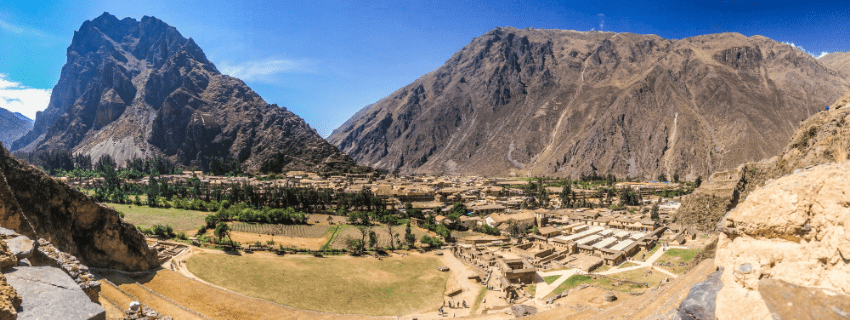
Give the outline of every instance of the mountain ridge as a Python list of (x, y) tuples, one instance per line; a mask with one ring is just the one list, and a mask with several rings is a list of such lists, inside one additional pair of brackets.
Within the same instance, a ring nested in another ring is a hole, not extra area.
[(9, 146), (12, 142), (21, 137), (31, 130), (33, 127), (33, 121), (30, 119), (17, 112), (12, 112), (4, 108), (0, 108), (0, 143), (2, 143), (4, 147)]
[(329, 135), (328, 140), (361, 164), (404, 173), (576, 176), (593, 173), (612, 173), (621, 177), (652, 178), (677, 174), (690, 179), (778, 153), (800, 121), (822, 108), (850, 87), (848, 80), (804, 52), (761, 36), (748, 37), (735, 33), (705, 35), (671, 41), (655, 35), (557, 30), (497, 28), (475, 39), (448, 59), (444, 65), (360, 111)]
[(327, 142), (301, 118), (286, 109), (266, 102), (241, 80), (220, 73), (192, 38), (184, 38), (177, 29), (154, 17), (145, 16), (138, 20), (130, 18), (119, 19), (105, 12), (95, 19), (85, 21), (74, 35), (60, 79), (54, 88), (48, 108), (38, 114), (32, 131), (12, 144), (12, 149), (26, 152), (67, 149), (76, 154), (86, 154), (98, 159), (102, 155), (110, 155), (120, 163), (133, 158), (148, 158), (161, 155), (169, 157), (183, 165), (204, 169), (213, 157), (233, 158), (249, 171), (322, 170), (346, 169), (355, 165), (352, 160)]

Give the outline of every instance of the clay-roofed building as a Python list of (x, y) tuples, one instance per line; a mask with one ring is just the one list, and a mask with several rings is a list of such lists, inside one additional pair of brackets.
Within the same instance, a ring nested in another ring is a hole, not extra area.
[(515, 214), (501, 213), (495, 213), (489, 216), (487, 220), (486, 220), (491, 227), (495, 227), (491, 222), (497, 225), (500, 224), (507, 224), (508, 221), (513, 220), (521, 225), (530, 226), (534, 225), (536, 221), (535, 215), (533, 211), (524, 211)]
[(506, 208), (502, 205), (498, 204), (483, 204), (469, 207), (469, 210), (474, 213), (481, 216), (488, 215), (496, 213), (504, 213)]
[(557, 228), (549, 226), (547, 226), (538, 229), (538, 233), (542, 236), (546, 237), (547, 238), (563, 234), (561, 230)]

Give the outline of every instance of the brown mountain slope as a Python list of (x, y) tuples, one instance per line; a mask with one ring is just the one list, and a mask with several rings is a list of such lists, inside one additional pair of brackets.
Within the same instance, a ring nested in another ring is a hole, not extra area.
[(829, 67), (842, 73), (846, 78), (850, 78), (850, 52), (835, 52), (826, 55), (817, 60)]
[(361, 111), (332, 133), (328, 140), (362, 164), (404, 172), (498, 175), (516, 174), (523, 175), (575, 176), (592, 172), (647, 178), (679, 172), (682, 177), (690, 178), (778, 154), (800, 122), (835, 99), (850, 86), (850, 82), (809, 55), (790, 46), (759, 36), (748, 37), (738, 34), (714, 34), (678, 40), (663, 39), (657, 36), (621, 33), (497, 28), (473, 40), (441, 67)]
[(325, 169), (333, 167), (351, 167), (353, 161), (327, 142), (298, 116), (283, 108), (268, 104), (241, 80), (221, 74), (192, 39), (186, 39), (174, 28), (155, 18), (146, 16), (139, 21), (130, 18), (120, 19), (105, 13), (92, 21), (86, 21), (74, 35), (60, 79), (54, 88), (48, 108), (37, 115), (33, 130), (13, 144), (11, 149), (27, 151), (69, 149), (76, 153), (88, 154), (97, 159), (103, 154), (111, 154), (119, 163), (134, 157), (143, 158), (159, 155), (169, 156), (185, 165), (206, 166), (212, 157), (231, 157), (240, 161), (247, 170), (274, 171), (297, 169)]
[(746, 163), (734, 169), (713, 174), (708, 181), (682, 200), (682, 205), (676, 214), (676, 221), (691, 225), (705, 231), (714, 231), (722, 217), (746, 198), (752, 191), (764, 186), (766, 181), (790, 174), (797, 170), (824, 163), (845, 161), (850, 159), (850, 107), (846, 107), (848, 94), (833, 104), (834, 108), (828, 112), (819, 112), (802, 123), (792, 137), (782, 153), (777, 156), (754, 163)]

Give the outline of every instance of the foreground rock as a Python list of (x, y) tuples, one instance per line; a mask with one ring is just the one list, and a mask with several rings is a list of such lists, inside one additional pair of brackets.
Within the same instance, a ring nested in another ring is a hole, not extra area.
[(20, 306), (20, 310), (17, 315), (17, 319), (63, 319), (67, 320), (88, 319), (105, 319), (105, 311), (99, 304), (91, 302), (87, 296), (69, 276), (59, 269), (51, 267), (17, 267), (5, 274), (10, 285), (14, 287), (23, 300)]
[(722, 287), (721, 277), (723, 270), (721, 269), (709, 275), (705, 281), (696, 284), (692, 286), (688, 294), (681, 304), (677, 314), (677, 319), (688, 320), (702, 320), (715, 319), (716, 299), (717, 293)]
[(828, 112), (819, 112), (804, 121), (780, 155), (757, 163), (746, 163), (735, 169), (712, 174), (706, 183), (698, 188), (690, 195), (686, 196), (675, 216), (677, 222), (693, 226), (703, 231), (714, 231), (718, 223), (725, 213), (734, 208), (753, 191), (763, 186), (768, 180), (778, 178), (792, 173), (797, 170), (824, 163), (841, 162), (849, 159), (850, 153), (850, 108), (844, 107), (850, 100), (850, 92), (833, 104), (833, 110)]
[(845, 320), (850, 318), (850, 296), (836, 293), (829, 290), (797, 286), (780, 280), (772, 279), (759, 280), (759, 291), (775, 320)]
[[(764, 296), (766, 283), (775, 288), (777, 282), (766, 282), (766, 280), (781, 280), (784, 286), (797, 286), (824, 289), (835, 294), (850, 295), (850, 195), (850, 161), (821, 165), (769, 182), (763, 188), (756, 190), (721, 222), (722, 232), (718, 241), (716, 265), (725, 269), (721, 277), (723, 287), (717, 294), (717, 308), (715, 314), (718, 319), (759, 319), (778, 318), (799, 319), (788, 312), (807, 312), (798, 308), (776, 308), (778, 301), (785, 299), (776, 297), (778, 291), (771, 289), (770, 297)], [(823, 310), (817, 306), (826, 301), (815, 299), (804, 299), (812, 310)], [(839, 315), (850, 310), (833, 309)], [(793, 292), (788, 299), (801, 295)]]
[(149, 248), (142, 234), (132, 225), (123, 221), (115, 210), (103, 206), (78, 190), (50, 177), (40, 170), (15, 158), (4, 148), (0, 148), (0, 206), (0, 225), (32, 239), (44, 238), (62, 251), (77, 257), (89, 266), (130, 270), (145, 270), (157, 266), (157, 253)]

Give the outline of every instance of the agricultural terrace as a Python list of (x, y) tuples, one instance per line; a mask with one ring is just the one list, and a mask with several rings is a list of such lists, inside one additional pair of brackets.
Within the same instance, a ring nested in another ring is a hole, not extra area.
[[(361, 239), (361, 234), (357, 227), (348, 225), (344, 226), (339, 226), (340, 230), (330, 244), (330, 248), (335, 249), (341, 249), (346, 248), (346, 239), (348, 238)], [(377, 246), (381, 248), (390, 247), (390, 237), (386, 225), (377, 225), (371, 227), (371, 231), (373, 231), (377, 234), (378, 238)], [(392, 227), (394, 235), (398, 234), (399, 239), (404, 243), (405, 232), (406, 226), (402, 225)], [(424, 235), (428, 234), (428, 231), (417, 227), (411, 226), (411, 232), (416, 236), (417, 242)]]
[(129, 205), (110, 203), (106, 205), (124, 214), (124, 220), (136, 226), (148, 228), (152, 227), (157, 224), (168, 225), (172, 227), (175, 231), (195, 231), (201, 226), (205, 224), (204, 219), (206, 214), (196, 211), (172, 208), (153, 208), (145, 206)]
[(320, 238), (325, 236), (328, 232), (329, 226), (325, 225), (290, 225), (268, 224), (236, 222), (229, 224), (232, 231), (270, 235), (278, 235), (286, 237), (315, 238)]
[(432, 312), (441, 305), (449, 274), (436, 270), (443, 263), (435, 257), (428, 255), (413, 255), (402, 258), (395, 257), (382, 259), (344, 256), (320, 258), (306, 256), (288, 255), (284, 257), (263, 253), (242, 256), (202, 252), (189, 258), (186, 265), (191, 273), (208, 282), (250, 296), (301, 309), (344, 314), (391, 315)]
[(673, 266), (660, 266), (660, 267), (677, 275), (686, 273), (688, 269), (688, 263), (693, 260), (697, 253), (701, 252), (704, 249), (684, 249), (670, 248), (654, 263), (671, 263)]

